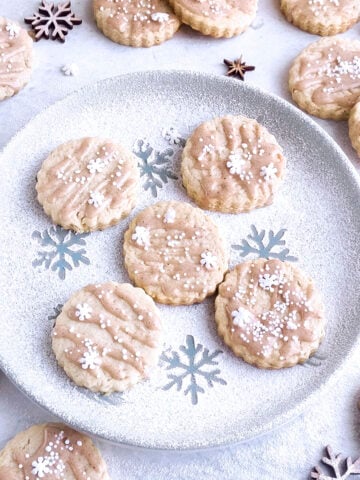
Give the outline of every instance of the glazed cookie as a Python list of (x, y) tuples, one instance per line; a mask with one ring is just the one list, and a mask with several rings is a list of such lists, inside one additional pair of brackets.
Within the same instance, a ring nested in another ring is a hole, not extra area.
[(107, 394), (117, 391), (125, 391), (140, 381), (148, 377), (150, 370), (157, 365), (162, 346), (162, 327), (159, 313), (153, 301), (144, 291), (129, 284), (108, 283), (87, 286), (74, 294), (63, 307), (56, 321), (52, 334), (52, 347), (59, 365), (64, 368), (67, 375), (79, 386), (85, 387), (93, 391)]
[(170, 5), (174, 8), (175, 13), (182, 22), (206, 35), (210, 35), (217, 38), (222, 37), (232, 37), (245, 31), (254, 19), (256, 15), (258, 0), (169, 0)]
[(334, 35), (346, 31), (360, 19), (360, 2), (357, 0), (281, 0), (281, 9), (288, 21), (303, 30), (315, 34), (325, 36)]
[(33, 426), (15, 436), (0, 453), (0, 480), (48, 480), (52, 479), (67, 480), (110, 480), (105, 462), (100, 453), (90, 438), (64, 425), (56, 423), (48, 423)]
[(165, 41), (171, 39), (180, 26), (180, 22), (165, 0), (93, 0), (94, 13), (98, 28), (109, 38), (113, 41), (120, 44), (136, 47), (149, 47), (160, 44)]
[(350, 113), (349, 122), (349, 134), (352, 145), (360, 157), (360, 103), (356, 103), (354, 107), (352, 109)]
[(307, 47), (293, 62), (289, 75), (289, 88), (295, 102), (303, 109), (309, 113), (318, 117), (339, 120), (348, 119), (351, 109), (357, 101), (360, 95), (360, 41), (338, 37), (322, 38)]
[(214, 293), (218, 284), (222, 281), (228, 265), (228, 256), (223, 241), (219, 235), (218, 229), (211, 219), (200, 210), (187, 203), (171, 201), (165, 201), (150, 206), (138, 214), (125, 234), (124, 247), (124, 259), (127, 270), (131, 279), (157, 301), (161, 303), (177, 305), (183, 304), (187, 305), (202, 301), (206, 297)]
[(52, 220), (66, 229), (71, 229), (77, 232), (100, 230), (117, 223), (129, 214), (135, 205), (139, 181), (139, 174), (136, 157), (121, 145), (109, 140), (94, 137), (73, 140), (61, 145), (54, 150), (44, 162), (38, 174), (36, 187), (38, 200)]
[(280, 184), (285, 172), (286, 161), (274, 136), (269, 133), (267, 129), (254, 120), (241, 116), (228, 116), (217, 118), (199, 125), (189, 138), (183, 151), (181, 168), (183, 183), (189, 195), (201, 208), (223, 212), (234, 213), (246, 212), (255, 208), (271, 204), (273, 200), (273, 196)]
[(276, 369), (293, 366), (304, 362), (317, 350), (324, 335), (325, 322), (323, 304), (312, 280), (290, 263), (277, 260), (258, 259), (258, 260), (237, 265), (226, 277), (224, 282), (220, 285), (215, 304), (215, 317), (220, 335), (235, 354), (247, 362), (261, 368)]
[(27, 84), (31, 76), (33, 55), (33, 42), (26, 30), (22, 29), (19, 24), (0, 16), (0, 101), (17, 93)]

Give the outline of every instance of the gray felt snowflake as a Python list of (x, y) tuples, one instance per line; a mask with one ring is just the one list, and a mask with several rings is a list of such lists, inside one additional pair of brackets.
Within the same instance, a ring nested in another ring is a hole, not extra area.
[(360, 458), (353, 463), (351, 457), (344, 459), (341, 454), (335, 454), (330, 446), (327, 446), (325, 450), (327, 455), (321, 459), (322, 463), (326, 465), (328, 469), (333, 471), (334, 476), (327, 475), (319, 466), (314, 467), (310, 475), (310, 479), (321, 480), (332, 480), (336, 479), (341, 480), (346, 480), (351, 475), (356, 474), (360, 474)]
[(172, 163), (172, 159), (174, 155), (174, 151), (172, 148), (168, 148), (160, 152), (151, 147), (149, 143), (144, 140), (137, 140), (134, 147), (134, 153), (138, 156), (140, 160), (138, 164), (141, 177), (145, 177), (144, 189), (146, 190), (150, 189), (154, 197), (157, 197), (158, 189), (163, 187), (164, 184), (168, 183), (169, 179), (176, 180), (178, 178), (173, 171)]
[(322, 363), (326, 358), (325, 356), (318, 354), (320, 353), (316, 353), (310, 357), (307, 361), (302, 364), (301, 365), (305, 367), (318, 367), (322, 365)]
[(267, 259), (274, 258), (284, 261), (297, 261), (296, 257), (289, 255), (289, 248), (279, 248), (275, 251), (273, 250), (277, 247), (281, 247), (286, 244), (283, 237), (287, 229), (281, 229), (276, 235), (273, 230), (270, 230), (268, 234), (268, 241), (265, 240), (265, 230), (258, 231), (256, 227), (252, 224), (251, 229), (252, 233), (245, 237), (249, 240), (243, 239), (241, 245), (232, 245), (232, 249), (240, 251), (240, 256), (245, 257), (250, 254), (256, 254), (259, 258), (263, 258)]
[(43, 266), (46, 270), (51, 267), (52, 271), (57, 272), (60, 279), (65, 279), (66, 271), (71, 271), (73, 267), (77, 267), (82, 263), (87, 265), (91, 262), (85, 255), (87, 251), (83, 248), (76, 248), (87, 244), (84, 238), (88, 235), (86, 234), (77, 234), (69, 230), (65, 230), (58, 226), (53, 226), (41, 232), (39, 231), (34, 231), (31, 238), (36, 241), (43, 249), (37, 251), (37, 258), (31, 263), (35, 267)]
[(53, 308), (53, 312), (52, 314), (48, 316), (48, 320), (51, 321), (55, 322), (55, 321), (61, 312), (62, 310), (63, 304), (57, 304), (57, 306)]
[(184, 395), (190, 394), (192, 405), (198, 404), (198, 393), (205, 393), (205, 389), (200, 383), (208, 387), (214, 387), (214, 383), (218, 383), (225, 386), (227, 382), (219, 376), (221, 372), (219, 368), (210, 368), (218, 364), (217, 358), (223, 351), (217, 350), (209, 354), (209, 350), (200, 344), (195, 345), (195, 341), (193, 335), (187, 335), (186, 340), (186, 345), (179, 346), (179, 352), (175, 351), (165, 351), (161, 356), (161, 360), (166, 365), (166, 370), (174, 370), (174, 373), (169, 373), (167, 376), (170, 381), (162, 390), (168, 390), (175, 386), (178, 391), (184, 390)]

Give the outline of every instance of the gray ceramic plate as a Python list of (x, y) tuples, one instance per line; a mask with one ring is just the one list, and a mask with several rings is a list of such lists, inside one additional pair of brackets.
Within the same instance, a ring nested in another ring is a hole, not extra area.
[[(0, 235), (1, 255), (0, 366), (24, 393), (74, 427), (116, 442), (146, 447), (182, 449), (206, 447), (244, 440), (272, 429), (295, 416), (334, 375), (354, 345), (359, 328), (360, 232), (360, 192), (357, 174), (335, 143), (309, 118), (285, 102), (243, 83), (208, 75), (183, 72), (149, 72), (128, 75), (100, 82), (64, 99), (37, 116), (8, 144), (0, 158), (1, 224)], [(159, 367), (150, 381), (137, 386), (129, 393), (102, 397), (75, 386), (57, 366), (50, 348), (50, 332), (58, 310), (74, 290), (88, 283), (109, 280), (128, 281), (121, 255), (122, 237), (130, 219), (108, 230), (87, 235), (75, 235), (52, 225), (35, 200), (35, 175), (49, 151), (66, 140), (87, 135), (103, 135), (124, 142), (138, 154), (143, 188), (136, 211), (158, 200), (171, 198), (189, 201), (182, 187), (179, 172), (181, 148), (190, 132), (200, 122), (225, 113), (242, 114), (255, 118), (269, 128), (283, 147), (288, 160), (288, 172), (283, 187), (272, 206), (242, 215), (210, 214), (219, 225), (228, 242), (232, 264), (259, 256), (280, 258), (295, 262), (313, 276), (324, 297), (328, 322), (326, 337), (318, 353), (306, 365), (280, 371), (261, 371), (235, 358), (216, 335), (213, 317), (213, 297), (199, 305), (188, 307), (161, 307), (166, 323), (166, 343)], [(177, 130), (176, 145), (171, 145), (162, 135), (172, 127)]]

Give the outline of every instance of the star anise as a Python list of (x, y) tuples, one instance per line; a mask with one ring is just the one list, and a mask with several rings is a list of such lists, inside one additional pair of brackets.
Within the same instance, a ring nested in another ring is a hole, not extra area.
[(224, 63), (228, 68), (226, 75), (229, 76), (239, 77), (242, 81), (244, 81), (245, 73), (249, 71), (253, 71), (255, 70), (255, 66), (251, 66), (247, 65), (246, 64), (243, 60), (242, 56), (236, 60), (232, 61), (225, 59), (224, 58)]
[(81, 19), (76, 17), (74, 13), (71, 10), (71, 2), (69, 1), (54, 5), (54, 3), (43, 0), (38, 9), (38, 13), (34, 13), (32, 17), (28, 17), (24, 19), (25, 23), (30, 24), (35, 33), (35, 40), (37, 41), (43, 37), (47, 39), (51, 38), (53, 40), (57, 39), (64, 43), (65, 37), (74, 25), (78, 25), (82, 23)]

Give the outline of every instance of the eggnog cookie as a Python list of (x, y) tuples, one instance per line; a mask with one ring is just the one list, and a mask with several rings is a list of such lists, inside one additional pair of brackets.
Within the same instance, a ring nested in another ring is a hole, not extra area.
[(150, 206), (138, 214), (125, 234), (124, 247), (124, 262), (130, 277), (136, 284), (141, 287), (158, 302), (175, 305), (195, 303), (214, 293), (218, 284), (222, 281), (228, 265), (228, 255), (215, 223), (199, 209), (193, 207), (187, 203), (171, 201), (165, 201)]
[(168, 4), (165, 0), (93, 0), (94, 13), (98, 28), (109, 38), (113, 41), (120, 44), (136, 47), (149, 47), (160, 44), (165, 41), (171, 39), (180, 26), (180, 22)]
[(295, 102), (304, 110), (313, 115), (323, 118), (328, 118), (338, 120), (343, 120), (349, 117), (350, 111), (360, 96), (360, 41), (338, 37), (322, 38), (307, 47), (293, 62), (289, 75), (289, 88)]
[(33, 55), (33, 42), (26, 30), (22, 29), (18, 23), (0, 16), (0, 101), (17, 93), (27, 84), (31, 76)]
[(232, 37), (241, 33), (246, 30), (256, 16), (258, 0), (168, 0), (179, 19), (184, 23), (206, 35), (210, 35), (213, 37)]
[(353, 147), (357, 152), (360, 158), (360, 103), (356, 103), (354, 107), (352, 109), (350, 113), (349, 122), (349, 134), (351, 142)]
[(74, 294), (64, 306), (56, 321), (52, 334), (52, 346), (58, 362), (62, 366), (69, 377), (78, 385), (94, 391), (108, 394), (117, 391), (125, 391), (143, 379), (148, 377), (150, 370), (157, 365), (162, 345), (162, 328), (159, 313), (153, 301), (144, 291), (129, 284), (107, 283), (87, 286)]
[(215, 304), (216, 310), (215, 317), (220, 335), (235, 354), (247, 362), (261, 368), (276, 369), (293, 366), (307, 360), (317, 349), (324, 335), (325, 322), (323, 304), (312, 280), (290, 263), (277, 260), (258, 259), (258, 260), (237, 265), (234, 270), (227, 274), (224, 282), (220, 285)]
[(110, 480), (105, 463), (99, 451), (93, 443), (90, 438), (62, 424), (56, 423), (48, 423), (33, 426), (15, 436), (0, 453), (0, 480), (51, 480), (55, 479), (72, 480), (88, 479), (95, 480)]
[(281, 149), (273, 135), (255, 120), (240, 116), (228, 116), (217, 118), (199, 125), (188, 140), (183, 151), (181, 168), (183, 183), (189, 195), (201, 208), (223, 212), (232, 213), (246, 212), (255, 208), (264, 206), (272, 203), (274, 194), (278, 188), (284, 175), (286, 162)]
[(281, 0), (281, 9), (288, 21), (303, 30), (315, 34), (325, 36), (334, 35), (346, 31), (357, 22), (360, 16), (360, 2), (357, 0)]
[(71, 229), (77, 232), (100, 230), (117, 223), (123, 218), (128, 215), (135, 205), (139, 181), (139, 174), (136, 157), (124, 147), (109, 140), (94, 137), (73, 140), (61, 145), (54, 150), (44, 162), (38, 174), (36, 187), (38, 200), (52, 220), (66, 229)]

